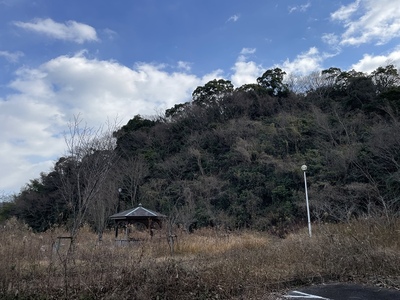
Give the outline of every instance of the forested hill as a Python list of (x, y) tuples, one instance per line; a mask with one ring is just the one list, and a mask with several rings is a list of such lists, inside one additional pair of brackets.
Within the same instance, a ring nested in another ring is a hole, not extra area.
[(232, 228), (248, 228), (260, 230), (283, 230), (306, 225), (305, 200), (302, 165), (307, 164), (308, 191), (313, 221), (341, 222), (354, 217), (390, 217), (399, 211), (400, 165), (400, 77), (396, 68), (391, 65), (379, 68), (370, 74), (353, 71), (347, 72), (332, 68), (302, 77), (293, 77), (283, 81), (285, 72), (279, 69), (268, 70), (257, 79), (257, 83), (234, 88), (229, 80), (214, 80), (194, 90), (192, 101), (169, 108), (164, 115), (148, 119), (138, 115), (114, 133), (117, 147), (110, 151), (91, 146), (91, 151), (82, 156), (61, 157), (52, 172), (32, 181), (14, 200), (12, 212), (36, 230), (44, 230), (54, 224), (80, 225), (87, 221), (98, 231), (102, 231), (110, 214), (139, 204), (168, 215), (171, 221), (187, 228), (193, 227), (226, 225)]

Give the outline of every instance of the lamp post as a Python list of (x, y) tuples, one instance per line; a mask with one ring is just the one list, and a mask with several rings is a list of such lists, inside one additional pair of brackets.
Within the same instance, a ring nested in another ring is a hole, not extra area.
[(118, 200), (117, 209), (117, 213), (119, 212), (120, 208), (120, 204), (121, 196), (122, 188), (118, 188)]
[[(120, 203), (122, 188), (118, 188), (118, 199), (116, 213), (119, 213), (120, 207)], [(118, 223), (119, 222), (115, 221), (115, 236), (116, 240), (118, 236)]]
[(310, 212), (309, 208), (308, 193), (307, 184), (306, 173), (307, 167), (306, 165), (302, 165), (301, 168), (304, 174), (305, 193), (306, 199), (307, 213), (308, 221), (308, 225), (309, 235), (311, 238), (312, 234), (311, 229)]

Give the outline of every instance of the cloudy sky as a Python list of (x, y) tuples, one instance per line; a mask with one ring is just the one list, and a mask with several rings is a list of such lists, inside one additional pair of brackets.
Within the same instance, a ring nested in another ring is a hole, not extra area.
[(230, 79), (236, 87), (254, 82), (264, 71), (273, 67), (280, 67), (288, 73), (303, 74), (331, 67), (368, 72), (390, 63), (400, 66), (400, 1), (396, 0), (215, 0), (120, 0), (116, 1), (96, 0), (71, 0), (67, 1), (45, 0), (0, 0), (0, 194), (17, 193), (31, 179), (39, 177), (40, 172), (48, 172), (57, 158), (65, 153), (63, 132), (68, 129), (67, 123), (75, 116), (80, 115), (89, 126), (97, 128), (108, 120), (118, 120), (122, 126), (137, 113), (147, 117), (161, 114), (178, 103), (189, 101), (192, 92), (196, 87), (216, 78)]

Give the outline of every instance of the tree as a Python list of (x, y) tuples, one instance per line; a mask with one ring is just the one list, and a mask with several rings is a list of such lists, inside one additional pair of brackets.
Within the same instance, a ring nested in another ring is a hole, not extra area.
[(46, 230), (55, 225), (64, 225), (68, 217), (68, 212), (66, 203), (60, 195), (58, 188), (60, 184), (59, 175), (55, 172), (50, 172), (49, 174), (41, 173), (39, 178), (31, 180), (15, 198), (14, 214), (20, 219), (27, 223), (34, 231), (41, 232)]
[(118, 166), (121, 173), (119, 187), (122, 189), (124, 198), (128, 198), (130, 201), (130, 206), (133, 207), (137, 203), (138, 193), (140, 185), (144, 182), (144, 178), (149, 174), (149, 167), (146, 161), (143, 156), (139, 155), (140, 156), (129, 156), (125, 159), (121, 159), (118, 163)]
[(380, 104), (385, 105), (385, 101), (389, 106), (390, 110), (396, 111), (399, 112), (400, 110), (400, 87), (393, 87), (382, 93), (378, 95), (378, 101), (384, 102)]
[(197, 87), (192, 94), (193, 103), (200, 106), (206, 106), (206, 107), (210, 105), (215, 104), (224, 97), (229, 95), (233, 92), (234, 88), (232, 83), (228, 80), (220, 79), (215, 79), (210, 81), (203, 86)]
[(400, 122), (397, 118), (393, 116), (392, 121), (374, 125), (370, 132), (371, 136), (368, 142), (368, 155), (364, 155), (364, 161), (359, 163), (358, 166), (371, 184), (375, 187), (383, 208), (385, 209), (386, 216), (397, 214), (400, 206), (400, 196), (399, 198), (400, 187)]
[(13, 211), (15, 211), (15, 203), (14, 201), (15, 195), (7, 194), (4, 192), (0, 192), (0, 224), (4, 221), (12, 217)]
[(133, 119), (129, 120), (127, 124), (123, 126), (117, 131), (114, 134), (117, 138), (121, 136), (122, 134), (127, 133), (138, 130), (142, 128), (149, 128), (154, 126), (157, 122), (152, 120), (146, 119), (139, 115), (135, 115)]
[(175, 104), (173, 108), (167, 109), (165, 112), (165, 117), (170, 119), (173, 120), (178, 118), (185, 114), (183, 113), (188, 110), (190, 107), (190, 103), (188, 102), (185, 103)]
[(119, 156), (126, 157), (130, 155), (135, 155), (139, 152), (143, 151), (149, 139), (148, 133), (153, 130), (155, 126), (162, 122), (158, 119), (152, 120), (144, 118), (139, 115), (135, 115), (133, 119), (129, 120), (127, 124), (123, 126), (119, 129), (113, 132), (113, 137), (117, 139), (117, 151)]
[(88, 208), (88, 214), (87, 218), (92, 227), (98, 235), (98, 240), (102, 242), (103, 233), (109, 223), (109, 216), (115, 213), (118, 206), (119, 197), (118, 190), (118, 184), (115, 177), (116, 170), (114, 169), (108, 176), (108, 179), (104, 181), (101, 187), (101, 191), (97, 195), (94, 201), (91, 202)]
[(251, 96), (262, 97), (268, 94), (266, 90), (261, 85), (257, 84), (245, 84), (236, 89), (236, 92), (240, 92), (245, 93)]
[(326, 86), (331, 87), (332, 87), (338, 84), (340, 81), (342, 77), (342, 71), (340, 68), (332, 67), (331, 68), (323, 70), (322, 70), (321, 74), (323, 75), (326, 81)]
[(345, 102), (347, 108), (354, 109), (362, 109), (373, 110), (375, 105), (373, 105), (373, 101), (376, 96), (376, 90), (371, 78), (361, 73), (356, 73), (347, 78), (348, 83), (346, 89), (347, 98)]
[(287, 85), (283, 82), (284, 78), (284, 75), (287, 73), (278, 68), (274, 68), (276, 69), (270, 69), (264, 72), (262, 76), (257, 78), (257, 83), (261, 86), (266, 89), (267, 93), (271, 96), (283, 97), (287, 97), (289, 93), (289, 89)]
[(374, 71), (371, 74), (372, 80), (374, 83), (376, 87), (378, 93), (382, 93), (387, 91), (391, 88), (396, 87), (398, 87), (400, 83), (400, 77), (398, 73), (398, 70), (393, 66), (395, 65), (388, 65), (385, 67), (379, 67)]
[(195, 196), (190, 186), (191, 185), (184, 181), (182, 183), (182, 190), (183, 204), (177, 207), (177, 219), (176, 221), (182, 225), (183, 229), (187, 232), (191, 231), (191, 226), (197, 222), (196, 213), (196, 209), (199, 205), (195, 203)]
[(98, 199), (104, 183), (107, 179), (107, 176), (118, 158), (115, 150), (115, 139), (112, 134), (116, 131), (116, 126), (109, 123), (107, 130), (103, 130), (103, 126), (96, 130), (94, 130), (86, 125), (81, 126), (82, 120), (78, 115), (69, 125), (69, 133), (65, 135), (65, 139), (67, 148), (67, 155), (59, 160), (55, 166), (55, 170), (59, 173), (60, 179), (60, 192), (68, 206), (70, 211), (70, 221), (69, 226), (72, 242), (74, 241), (79, 229), (83, 224), (87, 215), (89, 207)]

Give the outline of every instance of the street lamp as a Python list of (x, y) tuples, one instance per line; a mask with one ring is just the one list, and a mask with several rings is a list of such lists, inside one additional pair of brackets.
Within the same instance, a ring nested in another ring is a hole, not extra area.
[(118, 188), (118, 198), (117, 213), (118, 213), (120, 209), (120, 204), (121, 196), (122, 188)]
[[(118, 199), (116, 213), (119, 213), (120, 207), (120, 203), (122, 188), (118, 188)], [(115, 237), (117, 240), (118, 234), (118, 223), (115, 219)]]
[(311, 229), (310, 212), (309, 208), (308, 193), (307, 185), (306, 174), (307, 167), (306, 165), (302, 165), (301, 168), (304, 174), (304, 176), (305, 191), (306, 199), (307, 213), (308, 221), (308, 225), (309, 235), (311, 238), (312, 234)]

